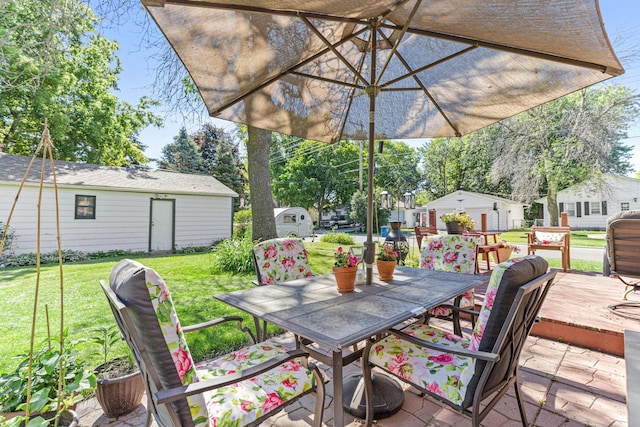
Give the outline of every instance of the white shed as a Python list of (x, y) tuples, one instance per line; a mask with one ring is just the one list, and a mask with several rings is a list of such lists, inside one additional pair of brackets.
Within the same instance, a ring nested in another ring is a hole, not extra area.
[[(61, 245), (64, 250), (76, 250), (86, 252), (116, 250), (162, 252), (187, 247), (209, 246), (216, 241), (232, 236), (233, 199), (237, 194), (211, 176), (185, 174), (129, 167), (119, 168), (59, 161), (54, 161), (58, 187), (60, 211)], [(28, 176), (9, 225), (14, 232), (12, 250), (15, 254), (36, 252), (36, 222), (41, 160), (37, 159)], [(8, 216), (31, 158), (0, 153), (0, 222), (6, 224)], [(51, 168), (47, 163), (42, 200), (41, 251), (45, 253), (56, 251), (55, 201)]]
[(276, 229), (278, 237), (286, 237), (294, 235), (298, 237), (310, 237), (314, 235), (313, 222), (309, 213), (307, 210), (301, 207), (290, 207), (288, 208), (275, 208), (274, 213), (276, 225)]
[(447, 226), (439, 219), (443, 214), (454, 211), (459, 212), (463, 211), (470, 215), (477, 225), (477, 229), (480, 230), (481, 218), (481, 213), (487, 213), (487, 231), (497, 231), (523, 228), (524, 216), (524, 205), (521, 203), (495, 196), (458, 190), (443, 197), (430, 202), (426, 204), (423, 211), (426, 214), (431, 209), (435, 209), (437, 218), (437, 229), (444, 230)]
[[(569, 225), (574, 229), (605, 229), (607, 218), (616, 213), (631, 210), (640, 210), (640, 179), (603, 173), (601, 177), (594, 178), (559, 191), (557, 195), (557, 199), (559, 212), (567, 212)], [(548, 203), (546, 197), (535, 201), (543, 205), (543, 219), (544, 225), (551, 225), (547, 207)]]

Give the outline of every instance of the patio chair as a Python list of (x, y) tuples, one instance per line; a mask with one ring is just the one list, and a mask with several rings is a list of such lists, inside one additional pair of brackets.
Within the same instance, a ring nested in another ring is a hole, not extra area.
[(412, 385), (422, 392), (471, 417), (473, 426), (477, 427), (499, 400), (513, 385), (523, 425), (527, 425), (526, 415), (519, 383), (519, 355), (557, 271), (547, 272), (548, 263), (542, 258), (535, 255), (510, 260), (500, 264), (494, 269), (471, 337), (467, 338), (424, 324), (416, 323), (402, 330), (388, 330), (389, 335), (380, 340), (370, 339), (363, 353), (363, 373), (365, 380), (365, 395), (367, 399), (366, 425), (371, 427), (372, 415), (369, 410), (372, 397), (371, 380), (372, 366), (376, 366)]
[[(420, 266), (425, 269), (472, 274), (476, 273), (476, 265), (478, 238), (473, 236), (459, 235), (439, 235), (430, 239), (420, 254)], [(451, 306), (467, 308), (474, 308), (474, 291), (470, 290), (438, 307), (431, 309), (426, 313), (426, 324), (430, 316), (443, 317), (452, 317), (455, 333), (460, 334), (461, 330), (458, 311), (453, 310)]]
[[(253, 283), (258, 286), (269, 285), (296, 279), (311, 277), (313, 274), (311, 270), (310, 264), (303, 240), (299, 238), (276, 238), (259, 242), (252, 250), (252, 255), (257, 278)], [(263, 321), (261, 330), (257, 319), (255, 322), (256, 334), (259, 341), (266, 339), (267, 335), (267, 322)]]
[(640, 306), (640, 302), (626, 302), (629, 294), (634, 291), (640, 289), (640, 263), (638, 263), (638, 254), (640, 254), (640, 211), (626, 211), (615, 214), (608, 218), (606, 229), (606, 243), (603, 267), (603, 276), (615, 276), (626, 286), (622, 298), (625, 302), (609, 305), (609, 310), (616, 314), (626, 317), (640, 319), (640, 312), (634, 313)]
[(121, 260), (110, 274), (110, 286), (101, 280), (101, 284), (125, 340), (131, 349), (142, 374), (148, 399), (146, 426), (150, 426), (152, 413), (161, 426), (213, 426), (222, 422), (235, 426), (256, 425), (309, 392), (316, 390), (314, 426), (321, 426), (324, 398), (324, 383), (319, 370), (308, 361), (308, 354), (299, 350), (290, 351), (272, 341), (267, 341), (237, 350), (227, 355), (195, 364), (191, 356), (183, 332), (190, 332), (234, 321), (241, 327), (242, 317), (229, 316), (187, 327), (181, 327), (167, 286), (155, 271), (131, 260)]
[(298, 238), (277, 238), (261, 242), (254, 247), (252, 252), (257, 279), (256, 285), (269, 285), (275, 283), (312, 276), (312, 273), (307, 253), (304, 247), (303, 240)]

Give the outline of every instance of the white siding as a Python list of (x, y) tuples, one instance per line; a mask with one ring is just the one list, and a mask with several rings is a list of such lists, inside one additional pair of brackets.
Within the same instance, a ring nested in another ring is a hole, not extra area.
[[(149, 236), (150, 200), (158, 195), (153, 193), (98, 190), (79, 187), (59, 189), (61, 245), (63, 249), (87, 252), (117, 249), (136, 251), (147, 251), (149, 246)], [(223, 196), (207, 196), (163, 194), (163, 198), (176, 199), (175, 234), (176, 248), (191, 246), (206, 246), (218, 240), (230, 237), (232, 228), (231, 222), (232, 198)], [(36, 251), (38, 187), (29, 186), (23, 189), (9, 225), (16, 232), (12, 248), (15, 253), (27, 253)], [(42, 198), (41, 221), (41, 253), (56, 251), (55, 199), (52, 188), (46, 188)], [(75, 219), (75, 195), (96, 195), (96, 219)], [(17, 193), (17, 185), (0, 185), (0, 221), (6, 223), (12, 205)]]
[[(581, 203), (580, 217), (577, 216), (577, 208), (574, 215), (568, 217), (569, 225), (575, 229), (604, 229), (609, 216), (621, 211), (622, 203), (628, 204), (630, 210), (640, 210), (640, 180), (632, 178), (605, 174), (600, 181), (593, 181), (576, 185), (558, 192), (557, 202), (562, 204), (565, 212), (569, 203)], [(599, 214), (585, 215), (584, 202), (595, 202), (601, 205), (604, 200), (607, 206), (606, 214), (601, 209)], [(537, 200), (543, 204), (544, 214), (544, 224), (549, 226), (550, 220), (547, 207), (546, 198)]]

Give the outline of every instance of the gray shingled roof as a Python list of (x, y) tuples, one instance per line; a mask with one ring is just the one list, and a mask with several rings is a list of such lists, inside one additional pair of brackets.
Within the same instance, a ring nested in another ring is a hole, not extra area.
[[(123, 168), (96, 165), (61, 161), (56, 160), (54, 164), (58, 186), (87, 186), (114, 189), (170, 193), (181, 193), (232, 196), (237, 197), (236, 193), (211, 176), (207, 175), (184, 174), (164, 171), (140, 169), (131, 167)], [(21, 182), (30, 161), (31, 157), (12, 155), (0, 152), (0, 181), (15, 182)], [(36, 159), (27, 178), (28, 182), (40, 182), (41, 159)], [(47, 161), (45, 176), (45, 182), (49, 184), (53, 183), (50, 165)]]

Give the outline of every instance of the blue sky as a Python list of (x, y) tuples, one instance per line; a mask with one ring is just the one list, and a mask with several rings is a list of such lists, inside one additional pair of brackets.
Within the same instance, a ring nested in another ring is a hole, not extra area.
[[(130, 21), (122, 25), (105, 32), (104, 36), (118, 41), (121, 47), (119, 53), (123, 69), (120, 80), (118, 96), (129, 103), (136, 104), (139, 98), (146, 95), (150, 96), (152, 92), (151, 87), (154, 77), (153, 70), (148, 69), (145, 52), (140, 48), (140, 36), (139, 31)], [(616, 45), (617, 36), (622, 33), (628, 34), (627, 38), (636, 44), (640, 45), (640, 2), (636, 0), (600, 0), (600, 7), (605, 28), (618, 55), (623, 56)], [(189, 132), (197, 130), (201, 124), (193, 121), (185, 122), (183, 118), (175, 115), (167, 115), (159, 109), (158, 114), (164, 117), (164, 126), (160, 129), (153, 127), (149, 127), (142, 131), (140, 137), (142, 143), (148, 146), (145, 155), (150, 158), (161, 158), (161, 150), (163, 146), (172, 142), (181, 127), (185, 126)], [(614, 81), (634, 88), (640, 92), (640, 57), (633, 64), (623, 63), (625, 67), (625, 74), (609, 81)], [(629, 138), (624, 142), (634, 147), (632, 163), (634, 164), (636, 171), (640, 171), (640, 122), (629, 130)], [(234, 123), (216, 119), (211, 119), (217, 126), (231, 130), (235, 128)], [(422, 142), (410, 141), (405, 141), (411, 145), (420, 145)]]

